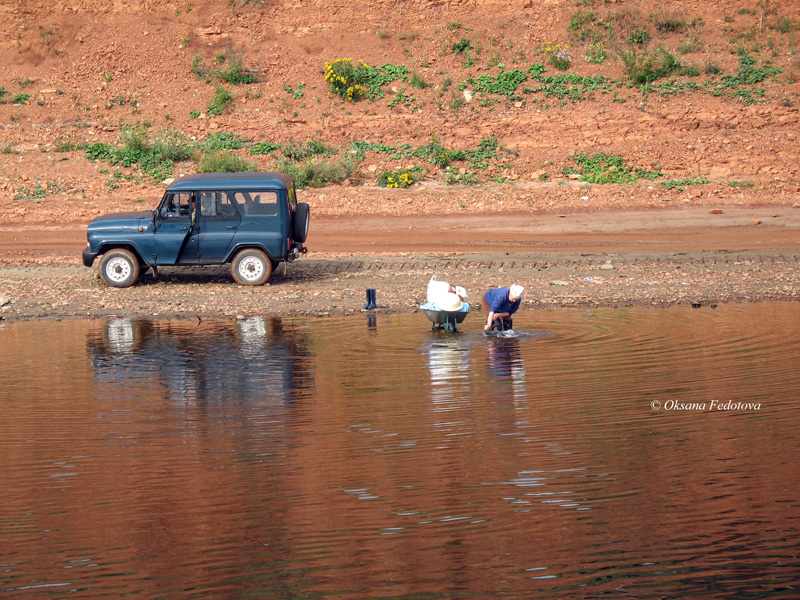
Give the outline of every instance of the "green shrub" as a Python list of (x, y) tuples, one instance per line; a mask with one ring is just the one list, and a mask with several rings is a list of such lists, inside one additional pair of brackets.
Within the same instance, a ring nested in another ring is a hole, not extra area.
[(249, 141), (233, 133), (221, 132), (209, 135), (203, 144), (203, 149), (207, 151), (210, 150), (217, 150), (226, 149), (233, 150), (243, 148)]
[(569, 51), (567, 46), (563, 47), (556, 45), (552, 50), (547, 52), (548, 61), (552, 66), (563, 71), (570, 69), (572, 59), (572, 55)]
[(581, 153), (577, 153), (568, 157), (576, 163), (579, 168), (568, 166), (561, 172), (565, 175), (578, 174), (581, 181), (600, 184), (611, 183), (632, 183), (641, 178), (654, 179), (662, 175), (659, 171), (648, 171), (643, 168), (626, 165), (623, 158), (617, 155), (609, 155), (599, 152), (591, 156)]
[(465, 55), (471, 50), (475, 48), (474, 47), (470, 40), (466, 38), (462, 38), (452, 44), (451, 49), (453, 53)]
[(250, 155), (270, 154), (282, 148), (281, 144), (266, 141), (258, 143), (251, 146), (250, 151)]
[(581, 31), (585, 25), (589, 25), (593, 24), (596, 18), (596, 13), (591, 10), (579, 10), (570, 15), (570, 21), (568, 25), (568, 30), (575, 32)]
[(449, 185), (461, 184), (468, 185), (473, 185), (477, 184), (479, 180), (477, 174), (470, 170), (463, 172), (452, 167), (448, 167), (444, 173), (445, 182)]
[(781, 73), (780, 69), (772, 66), (769, 61), (764, 61), (761, 67), (757, 66), (757, 60), (743, 53), (739, 58), (739, 69), (735, 76), (727, 76), (723, 78), (731, 83), (738, 84), (752, 85), (761, 82), (768, 77), (774, 75)]
[(418, 74), (416, 71), (414, 71), (409, 81), (409, 86), (420, 89), (423, 89), (429, 86), (431, 84), (426, 83)]
[(661, 182), (661, 185), (668, 189), (674, 189), (679, 193), (685, 191), (683, 186), (710, 183), (709, 179), (702, 177), (697, 178), (680, 179)]
[(191, 70), (197, 79), (205, 79), (208, 75), (208, 71), (205, 67), (204, 63), (199, 55), (194, 55), (192, 59), (192, 63)]
[(244, 49), (238, 51), (229, 46), (221, 53), (215, 54), (215, 62), (220, 65), (227, 63), (227, 67), (222, 70), (216, 70), (208, 69), (202, 59), (196, 54), (192, 60), (192, 71), (198, 79), (208, 79), (212, 76), (229, 84), (234, 85), (256, 83), (259, 81), (255, 73), (251, 70), (244, 68), (243, 63)]
[(351, 59), (336, 59), (336, 60), (325, 63), (325, 79), (328, 83), (332, 93), (341, 96), (344, 101), (356, 101), (364, 96), (370, 99), (382, 98), (385, 94), (380, 87), (396, 80), (405, 81), (410, 71), (407, 67), (399, 65), (385, 64), (378, 67), (369, 67), (364, 61), (359, 61), (358, 66), (353, 65)]
[(208, 115), (215, 116), (221, 114), (232, 104), (234, 97), (233, 93), (220, 84), (216, 84), (215, 93), (207, 107)]
[(199, 171), (203, 173), (244, 172), (253, 172), (257, 171), (257, 163), (254, 161), (249, 161), (227, 150), (210, 150), (202, 154), (199, 165)]
[(315, 157), (299, 163), (284, 158), (278, 161), (278, 170), (288, 174), (293, 177), (297, 189), (303, 189), (307, 187), (323, 187), (330, 184), (340, 182), (348, 178), (355, 170), (356, 164), (352, 156), (346, 155), (331, 161), (325, 160), (321, 157)]
[(676, 48), (678, 52), (683, 55), (696, 52), (699, 47), (699, 43), (697, 38), (693, 37), (688, 40), (684, 40), (680, 41)]
[(673, 33), (678, 31), (685, 25), (683, 20), (671, 10), (664, 8), (656, 15), (653, 18), (654, 25), (657, 30), (662, 33)]
[(779, 16), (776, 21), (774, 28), (781, 33), (788, 33), (794, 30), (800, 28), (789, 17), (785, 16)]
[(650, 42), (651, 37), (648, 31), (642, 28), (637, 27), (631, 33), (628, 38), (631, 43), (640, 45), (645, 46)]
[(282, 148), (282, 152), (286, 158), (296, 162), (306, 160), (317, 156), (328, 157), (337, 153), (337, 151), (326, 146), (324, 142), (320, 140), (308, 140), (305, 145), (296, 143), (290, 140), (288, 144)]
[(631, 81), (636, 84), (648, 83), (667, 76), (678, 70), (681, 66), (680, 62), (667, 50), (662, 47), (652, 53), (644, 52), (640, 54), (633, 50), (623, 51), (621, 57), (626, 74)]
[(400, 169), (396, 171), (392, 171), (386, 170), (382, 172), (378, 179), (378, 186), (388, 188), (406, 188), (418, 182), (422, 177), (421, 168), (417, 166), (410, 169)]
[(406, 81), (411, 70), (404, 66), (387, 63), (377, 67), (371, 67), (367, 66), (364, 73), (363, 83), (367, 88), (366, 96), (370, 99), (375, 99), (384, 97), (385, 93), (380, 87), (397, 80)]
[(606, 60), (608, 56), (603, 42), (599, 41), (590, 44), (587, 49), (585, 56), (586, 63), (601, 64)]
[(522, 71), (518, 69), (514, 69), (510, 71), (505, 71), (495, 76), (486, 74), (480, 76), (476, 79), (469, 78), (468, 82), (474, 86), (476, 90), (489, 94), (499, 94), (509, 96), (515, 93), (519, 85), (527, 80), (527, 75)]
[(369, 66), (364, 62), (360, 60), (358, 66), (354, 66), (350, 59), (337, 59), (325, 63), (325, 80), (329, 84), (331, 92), (340, 96), (343, 100), (354, 102), (365, 96), (368, 91), (367, 82)]
[(19, 104), (23, 105), (28, 103), (31, 95), (28, 93), (21, 93), (13, 96), (12, 101), (13, 104)]
[(743, 181), (729, 180), (728, 185), (735, 188), (751, 188), (755, 186), (755, 183), (752, 181)]
[(194, 155), (194, 146), (179, 133), (171, 130), (162, 132), (151, 142), (148, 130), (144, 125), (126, 126), (120, 135), (121, 147), (116, 148), (104, 143), (95, 143), (88, 146), (86, 150), (86, 156), (90, 161), (102, 160), (112, 165), (119, 165), (127, 167), (137, 167), (157, 180), (163, 179), (172, 173), (174, 163), (189, 159)]
[(2, 104), (6, 103), (5, 97), (9, 92), (8, 90), (4, 88), (0, 88), (0, 104)]

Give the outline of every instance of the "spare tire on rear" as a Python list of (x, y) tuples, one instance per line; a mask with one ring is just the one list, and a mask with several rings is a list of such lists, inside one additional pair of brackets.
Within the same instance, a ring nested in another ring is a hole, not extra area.
[(306, 241), (309, 229), (310, 213), (310, 206), (306, 203), (298, 203), (294, 212), (292, 224), (292, 236), (295, 242), (302, 243)]

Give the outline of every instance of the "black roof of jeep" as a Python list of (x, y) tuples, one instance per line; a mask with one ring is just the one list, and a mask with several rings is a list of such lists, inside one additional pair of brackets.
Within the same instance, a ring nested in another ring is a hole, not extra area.
[(236, 173), (209, 173), (184, 176), (174, 182), (167, 187), (167, 192), (188, 191), (201, 189), (209, 191), (238, 189), (247, 190), (260, 190), (274, 188), (293, 188), (294, 184), (292, 177), (283, 173), (261, 172), (240, 172)]

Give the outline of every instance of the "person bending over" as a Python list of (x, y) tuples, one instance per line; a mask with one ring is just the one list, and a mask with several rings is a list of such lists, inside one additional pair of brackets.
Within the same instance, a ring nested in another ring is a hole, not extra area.
[(487, 319), (484, 329), (486, 331), (491, 329), (495, 319), (505, 320), (510, 318), (518, 309), (521, 303), (521, 299), (524, 289), (522, 286), (515, 284), (508, 288), (497, 288), (488, 290), (484, 295), (482, 299), (482, 310)]

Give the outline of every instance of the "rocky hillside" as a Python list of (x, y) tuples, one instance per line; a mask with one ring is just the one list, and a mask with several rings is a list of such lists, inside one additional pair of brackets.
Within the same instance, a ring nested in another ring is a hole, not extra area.
[[(434, 211), (539, 210), (607, 206), (659, 206), (683, 202), (796, 204), (799, 188), (800, 4), (792, 0), (757, 2), (730, 0), (673, 2), (580, 0), (459, 1), (215, 0), (182, 1), (6, 0), (0, 9), (0, 193), (7, 205), (0, 223), (83, 219), (112, 207), (150, 206), (158, 198), (164, 177), (223, 168), (287, 169), (321, 189), (307, 195), (318, 214), (364, 210), (394, 212)], [(347, 82), (337, 95), (334, 74)]]

